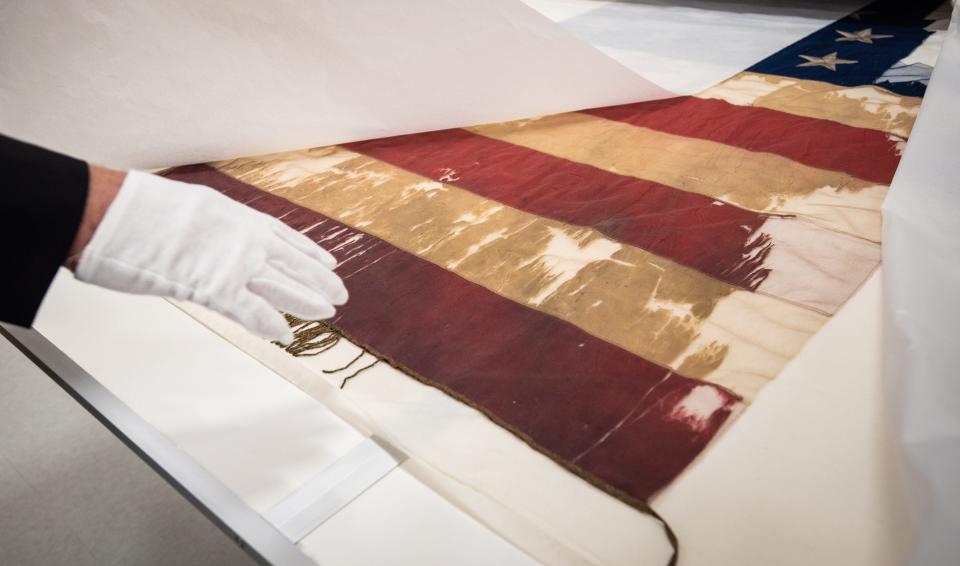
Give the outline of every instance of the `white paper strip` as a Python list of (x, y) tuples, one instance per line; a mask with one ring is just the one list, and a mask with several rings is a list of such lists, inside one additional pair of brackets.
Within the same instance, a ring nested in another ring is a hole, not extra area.
[(363, 440), (349, 452), (325, 468), (315, 477), (279, 502), (265, 513), (264, 517), (294, 543), (298, 542), (318, 527), (405, 460), (406, 455), (390, 446), (387, 442), (375, 436)]

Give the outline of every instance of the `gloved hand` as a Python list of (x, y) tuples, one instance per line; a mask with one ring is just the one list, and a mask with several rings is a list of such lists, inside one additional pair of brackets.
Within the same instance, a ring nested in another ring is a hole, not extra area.
[(294, 337), (279, 309), (308, 321), (334, 316), (334, 306), (344, 304), (349, 295), (341, 279), (332, 271), (336, 264), (334, 257), (303, 235), (274, 218), (254, 210), (204, 186), (180, 182), (131, 170), (79, 259), (74, 273), (79, 280), (125, 292), (166, 296), (198, 303), (237, 321), (259, 336), (289, 344)]

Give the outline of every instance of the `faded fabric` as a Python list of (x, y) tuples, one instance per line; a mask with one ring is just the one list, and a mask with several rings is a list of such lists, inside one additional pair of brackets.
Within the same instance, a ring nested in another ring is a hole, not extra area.
[(885, 73), (922, 46), (935, 3), (901, 12), (892, 3), (878, 2), (800, 41), (751, 68), (698, 95), (459, 129), (447, 130), (177, 168), (168, 176), (211, 186), (302, 231), (336, 256), (352, 298), (329, 323), (333, 328), (407, 374), (468, 403), (568, 469), (638, 508), (679, 474), (863, 283), (879, 263), (880, 207), (919, 108), (924, 80), (884, 82)]

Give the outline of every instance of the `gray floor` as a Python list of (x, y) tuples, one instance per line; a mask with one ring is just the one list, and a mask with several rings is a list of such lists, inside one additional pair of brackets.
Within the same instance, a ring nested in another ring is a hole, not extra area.
[(7, 566), (64, 565), (239, 565), (254, 564), (248, 556), (7, 341), (0, 336), (0, 536), (0, 564)]

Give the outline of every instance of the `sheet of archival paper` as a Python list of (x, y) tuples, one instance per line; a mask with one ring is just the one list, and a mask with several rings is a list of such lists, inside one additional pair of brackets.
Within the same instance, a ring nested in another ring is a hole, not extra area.
[(666, 96), (665, 92), (578, 39), (522, 3), (509, 0), (439, 0), (430, 2), (324, 1), (198, 3), (185, 0), (144, 4), (58, 0), (51, 2), (12, 2), (0, 4), (0, 132), (107, 165), (143, 168), (162, 167), (504, 120)]

